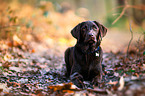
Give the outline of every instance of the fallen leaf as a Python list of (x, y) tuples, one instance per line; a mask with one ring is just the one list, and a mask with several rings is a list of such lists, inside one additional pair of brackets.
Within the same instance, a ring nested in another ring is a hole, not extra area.
[(74, 93), (74, 91), (68, 90), (64, 90), (61, 92), (68, 93)]
[(11, 66), (11, 62), (5, 61), (7, 62), (5, 62), (1, 65), (5, 68), (9, 68)]
[(27, 83), (28, 81), (28, 79), (20, 78), (22, 79), (17, 80), (17, 82), (22, 83)]
[(13, 86), (13, 87), (20, 86), (20, 84), (15, 82), (11, 82), (8, 80), (6, 81), (8, 82), (7, 85), (8, 87)]
[(9, 67), (9, 70), (14, 70), (12, 71), (20, 72), (21, 70), (21, 68), (17, 67)]
[(7, 61), (10, 59), (11, 59), (12, 56), (11, 55), (7, 53), (8, 54), (4, 55), (4, 60)]
[(115, 85), (119, 82), (117, 81), (111, 81), (111, 80), (107, 83), (111, 85)]
[(53, 89), (53, 91), (62, 90), (66, 90), (70, 89), (73, 83), (65, 83), (61, 84), (52, 86), (48, 86), (49, 89)]
[(118, 96), (115, 94), (113, 94), (110, 90), (106, 89), (106, 90), (108, 94), (108, 96)]
[(22, 45), (22, 40), (16, 35), (14, 35), (13, 38), (13, 45), (15, 46)]
[(35, 49), (32, 49), (30, 53), (35, 53)]
[(10, 90), (7, 86), (7, 84), (5, 83), (0, 83), (0, 93), (3, 92), (9, 92)]
[(107, 93), (106, 89), (94, 88), (96, 89), (87, 89), (87, 91), (92, 92), (93, 92), (101, 94), (107, 94)]
[(133, 76), (131, 76), (131, 80), (137, 80), (138, 78), (139, 77)]
[(42, 92), (41, 90), (36, 90), (36, 92), (37, 96), (45, 96)]
[(120, 86), (118, 88), (119, 92), (120, 91), (124, 88), (124, 84), (125, 84), (123, 76), (122, 75), (119, 81)]
[(4, 91), (2, 90), (4, 89), (0, 88), (0, 93)]

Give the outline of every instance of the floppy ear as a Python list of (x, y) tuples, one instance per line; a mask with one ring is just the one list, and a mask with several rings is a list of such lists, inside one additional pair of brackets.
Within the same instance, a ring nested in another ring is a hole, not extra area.
[(99, 27), (99, 31), (101, 35), (101, 38), (105, 36), (107, 32), (107, 28), (98, 22), (96, 21), (92, 21)]
[(71, 31), (72, 36), (78, 40), (79, 42), (80, 37), (80, 33), (81, 29), (80, 31), (81, 27), (80, 29), (81, 25), (82, 24), (78, 24), (78, 25), (74, 27)]

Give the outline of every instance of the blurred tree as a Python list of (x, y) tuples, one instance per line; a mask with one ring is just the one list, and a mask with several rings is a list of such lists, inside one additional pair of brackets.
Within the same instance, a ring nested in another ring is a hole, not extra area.
[[(132, 8), (133, 12), (133, 15), (132, 15), (135, 23), (138, 25), (142, 25), (143, 21), (145, 18), (145, 10), (141, 10), (136, 8)], [(145, 7), (145, 0), (132, 0), (132, 4), (135, 5), (144, 5)]]
[(117, 3), (120, 5), (124, 5), (125, 4), (125, 0), (117, 0)]
[(59, 11), (62, 13), (64, 13), (72, 9), (70, 4), (67, 2), (62, 2), (61, 5), (61, 9)]
[[(117, 6), (125, 6), (125, 1), (127, 0), (117, 0)], [(121, 13), (122, 12), (124, 7), (120, 7), (122, 8), (118, 8), (117, 11), (119, 13)], [(122, 19), (125, 19), (126, 18), (125, 13), (122, 17)], [(128, 11), (124, 12), (128, 14)]]
[(84, 6), (83, 5), (83, 1), (81, 0), (74, 0), (75, 6), (77, 8)]

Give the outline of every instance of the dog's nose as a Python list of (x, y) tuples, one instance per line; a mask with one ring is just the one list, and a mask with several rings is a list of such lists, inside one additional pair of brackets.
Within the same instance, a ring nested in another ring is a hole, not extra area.
[(87, 34), (91, 37), (93, 37), (93, 34), (91, 33)]

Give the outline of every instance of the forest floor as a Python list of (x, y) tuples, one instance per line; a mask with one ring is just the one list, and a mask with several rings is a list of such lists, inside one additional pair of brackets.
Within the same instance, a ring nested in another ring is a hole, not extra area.
[(108, 95), (113, 96), (145, 96), (145, 55), (143, 46), (141, 46), (135, 50), (130, 50), (128, 53), (128, 57), (126, 53), (120, 52), (110, 52), (104, 53), (103, 58), (103, 64), (102, 62), (103, 70), (104, 74), (102, 82), (97, 86), (92, 86), (88, 81), (84, 82), (88, 87), (87, 89), (83, 90), (80, 89), (71, 83), (71, 81), (64, 76), (65, 72), (65, 65), (63, 57), (63, 55), (59, 55), (51, 54), (50, 49), (48, 52), (48, 50), (39, 54), (31, 47), (30, 48), (29, 44), (25, 44), (18, 46), (12, 46), (9, 44), (1, 40), (0, 45), (0, 95), (11, 96), (15, 95), (20, 96), (24, 95), (43, 96), (97, 96), (95, 95), (104, 96)]
[[(126, 32), (126, 30), (128, 23), (125, 24), (126, 28), (117, 29), (117, 26), (111, 29), (111, 26), (108, 30), (107, 35), (103, 39), (101, 43), (104, 52), (103, 56), (103, 60), (102, 64), (104, 73), (102, 82), (96, 86), (91, 85), (88, 81), (84, 82), (88, 88), (83, 90), (76, 87), (69, 79), (64, 76), (65, 72), (64, 51), (69, 46), (74, 46), (75, 42), (74, 38), (70, 34), (71, 29), (79, 23), (86, 20), (86, 19), (78, 16), (74, 10), (69, 11), (64, 13), (56, 11), (54, 7), (57, 6), (48, 0), (35, 0), (38, 1), (42, 1), (39, 6), (35, 7), (28, 4), (23, 4), (16, 2), (17, 0), (11, 0), (15, 2), (8, 3), (9, 0), (2, 2), (6, 0), (1, 0), (0, 11), (0, 17), (2, 18), (0, 24), (0, 96), (32, 96), (95, 96), (108, 96), (145, 96), (145, 40), (140, 42), (140, 37), (144, 35), (144, 31), (136, 29), (138, 33), (143, 33), (139, 35), (133, 32), (133, 40), (137, 42), (134, 47), (130, 46), (130, 50), (127, 52), (128, 43), (130, 39), (130, 33), (128, 28)], [(132, 24), (132, 28), (135, 28), (137, 26)], [(105, 20), (106, 17), (101, 17)], [(112, 21), (114, 18), (112, 16)]]

